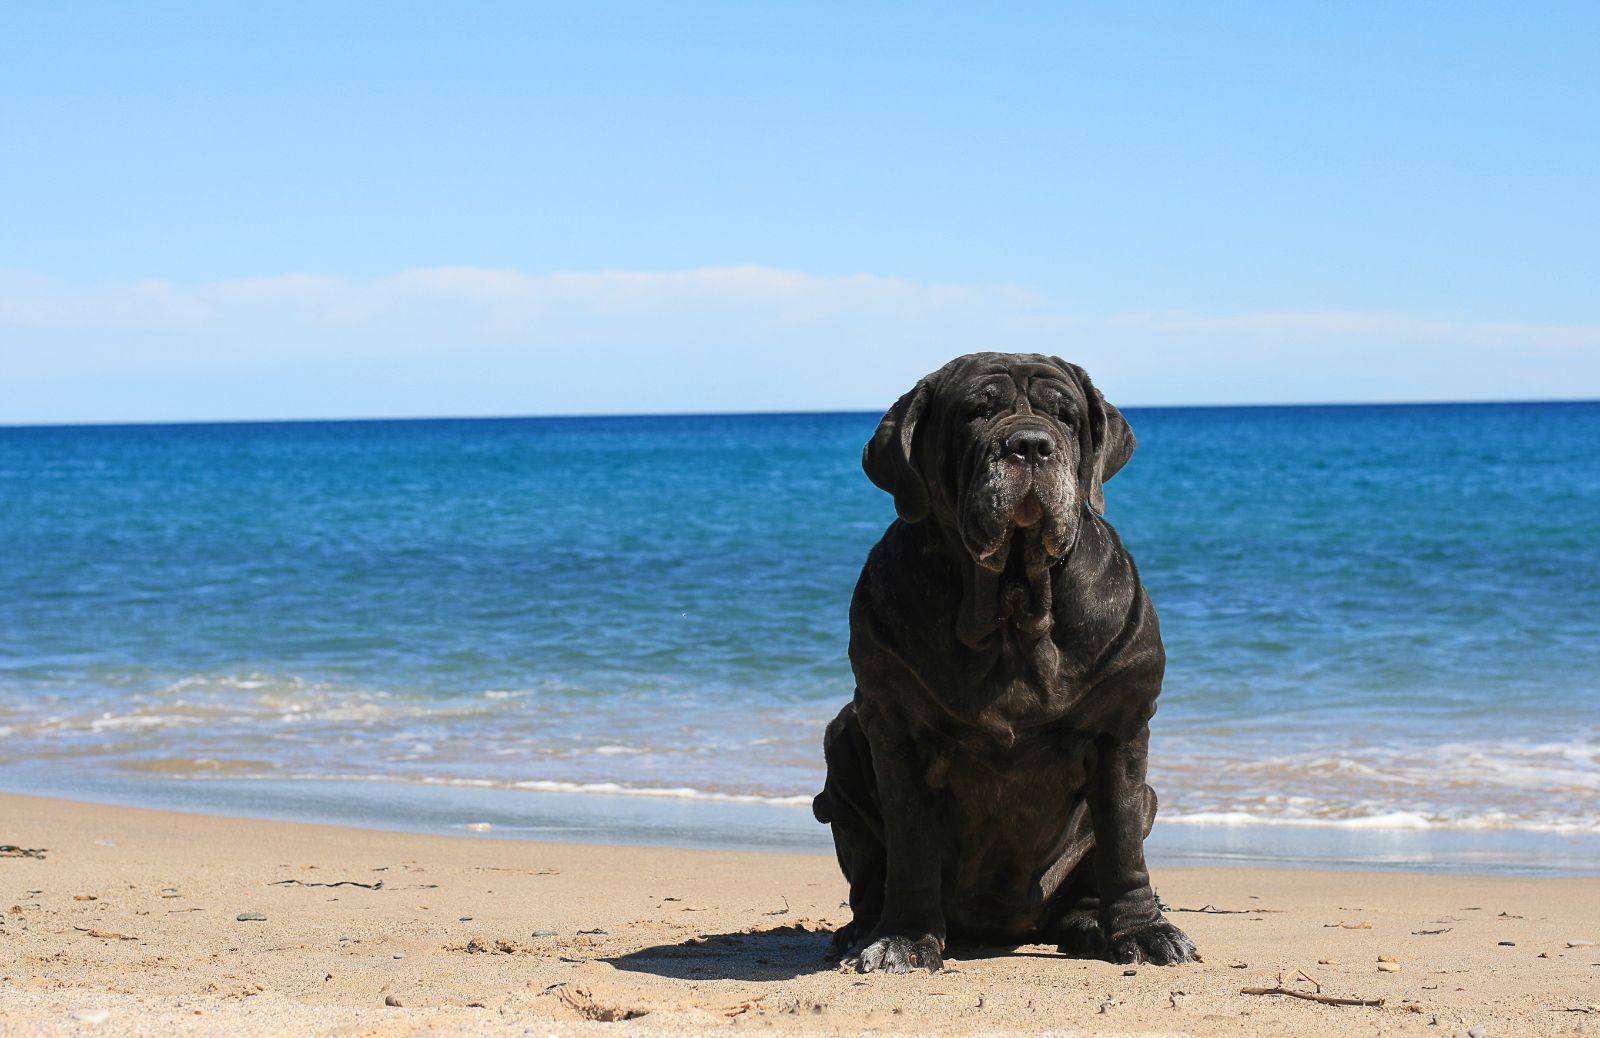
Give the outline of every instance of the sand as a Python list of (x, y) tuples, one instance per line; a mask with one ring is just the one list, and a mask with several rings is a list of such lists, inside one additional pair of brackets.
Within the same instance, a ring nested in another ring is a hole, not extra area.
[[(1157, 891), (1202, 949), (1205, 962), (1181, 967), (1123, 966), (1065, 959), (1044, 946), (1005, 950), (952, 946), (944, 974), (856, 976), (821, 961), (830, 928), (847, 920), (843, 883), (830, 857), (506, 841), (488, 835), (432, 836), (172, 813), (0, 794), (0, 843), (42, 850), (42, 857), (0, 855), (0, 1034), (652, 1035), (776, 1030), (791, 1033), (1330, 1035), (1600, 1034), (1600, 946), (1569, 947), (1569, 940), (1600, 940), (1600, 879), (1304, 871), (1261, 868), (1156, 870)], [(1295, 969), (1314, 977), (1324, 995), (1383, 1001), (1382, 1007), (1323, 1005), (1284, 996), (1241, 994), (1247, 986), (1316, 991)], [(1382, 955), (1394, 956), (1398, 971), (1379, 970)]]

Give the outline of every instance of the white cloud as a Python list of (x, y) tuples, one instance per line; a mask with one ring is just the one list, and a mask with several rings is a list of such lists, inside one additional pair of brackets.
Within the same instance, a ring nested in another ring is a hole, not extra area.
[(1085, 364), (1113, 398), (1124, 404), (1582, 396), (1600, 394), (1600, 325), (1482, 322), (1363, 312), (1281, 312), (1225, 315), (1072, 313), (1042, 293), (1011, 285), (930, 284), (872, 275), (829, 276), (748, 266), (668, 272), (563, 272), (543, 274), (475, 268), (417, 269), (369, 279), (299, 274), (196, 284), (150, 281), (78, 286), (23, 273), (0, 273), (0, 422), (272, 417), (701, 411), (883, 407), (920, 375), (956, 353), (985, 349), (1053, 352)]
[(1485, 321), (1464, 321), (1381, 313), (1325, 311), (1304, 312), (1274, 312), (1219, 316), (1175, 314), (1121, 314), (1109, 319), (1114, 326), (1174, 333), (1199, 332), (1222, 332), (1269, 336), (1399, 337), (1414, 340), (1496, 340), (1542, 346), (1589, 348), (1600, 347), (1600, 325), (1548, 324)]
[(735, 319), (777, 324), (801, 324), (840, 317), (911, 320), (937, 312), (1027, 305), (1034, 296), (1016, 287), (925, 284), (870, 275), (824, 276), (750, 266), (669, 272), (562, 272), (534, 275), (516, 271), (475, 268), (419, 268), (369, 280), (296, 274), (189, 285), (148, 280), (95, 287), (73, 287), (27, 275), (0, 276), (0, 321), (15, 328), (48, 331), (104, 330), (120, 333), (205, 327), (233, 335), (248, 318), (339, 328), (357, 321), (376, 325), (448, 311), (476, 328), (541, 338), (560, 337), (563, 321), (576, 317), (606, 325), (621, 325), (632, 319), (705, 313), (722, 326)]

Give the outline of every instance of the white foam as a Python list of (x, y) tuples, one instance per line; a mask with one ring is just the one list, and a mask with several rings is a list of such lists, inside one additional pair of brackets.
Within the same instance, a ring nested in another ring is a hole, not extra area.
[(1230, 827), (1237, 826), (1393, 830), (1523, 831), (1575, 834), (1600, 834), (1600, 820), (1592, 823), (1562, 820), (1543, 820), (1522, 818), (1499, 812), (1459, 817), (1430, 817), (1416, 812), (1396, 811), (1363, 815), (1322, 816), (1203, 810), (1181, 814), (1165, 811), (1158, 815), (1157, 824)]
[(690, 787), (650, 787), (628, 786), (611, 782), (585, 783), (545, 780), (532, 780), (512, 783), (510, 788), (549, 792), (618, 795), (678, 799), (799, 806), (809, 806), (814, 798), (808, 795), (776, 796), (701, 790)]
[(624, 796), (792, 806), (810, 806), (812, 795), (771, 795), (695, 789), (691, 787), (665, 787), (633, 786), (610, 782), (575, 782), (555, 780), (522, 780), (516, 781), (429, 776), (297, 772), (250, 775), (231, 774), (228, 778), (273, 779), (312, 781), (395, 783), (470, 788), (499, 789), (571, 794)]

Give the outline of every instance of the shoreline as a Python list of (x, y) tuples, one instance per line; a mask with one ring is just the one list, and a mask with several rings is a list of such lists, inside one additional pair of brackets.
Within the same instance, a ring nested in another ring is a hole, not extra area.
[[(0, 794), (56, 798), (94, 804), (188, 812), (211, 816), (334, 825), (379, 831), (439, 835), (468, 835), (467, 824), (487, 823), (498, 838), (689, 849), (833, 854), (830, 830), (812, 819), (808, 805), (735, 800), (401, 781), (149, 776), (99, 776), (46, 782), (0, 771)], [(1182, 816), (1159, 816), (1146, 848), (1153, 866), (1244, 867), (1548, 876), (1600, 875), (1600, 834), (1511, 829), (1391, 828), (1361, 824), (1308, 825), (1296, 820), (1192, 821)]]
[[(1491, 1035), (1561, 1033), (1584, 1021), (1600, 980), (1600, 947), (1568, 942), (1600, 939), (1600, 883), (1593, 879), (1261, 868), (1155, 868), (1155, 883), (1174, 920), (1197, 939), (1206, 961), (1182, 967), (1132, 967), (1068, 959), (1041, 945), (1008, 950), (953, 945), (945, 974), (857, 977), (820, 961), (828, 930), (846, 921), (845, 887), (831, 856), (497, 839), (494, 835), (432, 835), (202, 815), (0, 793), (0, 841), (42, 855), (0, 857), (7, 962), (0, 988), (0, 1033), (387, 1034), (428, 1032), (588, 1034), (597, 1022), (628, 1019), (626, 1034), (692, 1034), (757, 1025), (793, 1033), (1028, 1033), (1100, 1030), (1150, 1034), (1445, 1034), (1480, 1025)], [(1327, 995), (1384, 1001), (1382, 1007), (1342, 1007), (1240, 992), (1299, 968), (1316, 977)], [(1376, 969), (1380, 953), (1399, 959), (1398, 973)]]

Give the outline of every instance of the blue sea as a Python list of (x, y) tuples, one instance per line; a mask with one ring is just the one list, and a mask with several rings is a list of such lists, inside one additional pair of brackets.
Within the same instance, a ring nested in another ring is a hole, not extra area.
[[(853, 691), (845, 652), (849, 595), (866, 552), (893, 516), (892, 503), (860, 474), (859, 455), (877, 414), (822, 414), (0, 428), (0, 789), (427, 829), (492, 819), (498, 833), (826, 848), (805, 806), (821, 782), (821, 728)], [(1514, 869), (1593, 868), (1600, 836), (1600, 403), (1128, 409), (1139, 450), (1107, 488), (1107, 514), (1136, 558), (1160, 615), (1170, 664), (1152, 739), (1152, 778), (1163, 803), (1152, 852), (1176, 860), (1348, 861)]]

